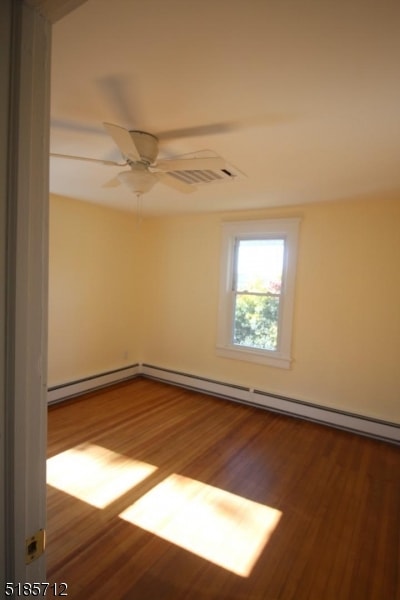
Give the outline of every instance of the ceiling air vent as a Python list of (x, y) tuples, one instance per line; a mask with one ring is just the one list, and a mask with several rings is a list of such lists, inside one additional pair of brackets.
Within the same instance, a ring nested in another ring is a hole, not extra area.
[(196, 170), (174, 171), (169, 171), (168, 174), (173, 177), (187, 184), (196, 186), (198, 185), (207, 184), (234, 179), (243, 174), (229, 165), (226, 168), (218, 170)]

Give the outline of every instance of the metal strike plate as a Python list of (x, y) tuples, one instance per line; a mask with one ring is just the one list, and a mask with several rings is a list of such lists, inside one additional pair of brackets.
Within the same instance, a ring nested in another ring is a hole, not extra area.
[(38, 558), (44, 553), (45, 547), (45, 529), (40, 529), (31, 537), (26, 539), (26, 547), (25, 560), (26, 564), (29, 564)]

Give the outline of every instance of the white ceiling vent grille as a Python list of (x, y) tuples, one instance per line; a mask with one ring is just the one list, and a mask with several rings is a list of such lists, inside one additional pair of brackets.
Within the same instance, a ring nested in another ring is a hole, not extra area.
[(207, 184), (229, 180), (232, 180), (243, 174), (229, 165), (225, 168), (220, 170), (196, 170), (174, 171), (169, 171), (168, 174), (185, 183), (191, 185), (198, 185)]

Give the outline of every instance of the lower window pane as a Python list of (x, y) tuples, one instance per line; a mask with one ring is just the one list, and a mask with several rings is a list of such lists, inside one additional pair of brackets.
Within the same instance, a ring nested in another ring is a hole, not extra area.
[(236, 297), (234, 321), (233, 343), (244, 346), (273, 351), (277, 351), (278, 333), (279, 303), (279, 297), (263, 296), (259, 296), (244, 294), (238, 294)]

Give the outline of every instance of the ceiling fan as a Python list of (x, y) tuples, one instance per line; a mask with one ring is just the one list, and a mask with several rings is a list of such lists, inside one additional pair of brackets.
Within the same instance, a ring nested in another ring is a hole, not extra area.
[(120, 126), (108, 123), (103, 123), (106, 130), (111, 136), (119, 149), (125, 161), (121, 163), (112, 161), (53, 153), (50, 155), (55, 157), (94, 162), (120, 167), (129, 166), (130, 168), (119, 173), (117, 177), (106, 183), (104, 187), (113, 187), (122, 184), (126, 185), (138, 196), (148, 192), (157, 182), (161, 182), (185, 193), (192, 192), (196, 188), (192, 184), (190, 174), (194, 172), (217, 170), (223, 170), (226, 166), (226, 161), (218, 156), (208, 157), (199, 157), (168, 159), (157, 160), (158, 152), (158, 138), (150, 133), (137, 130), (130, 131)]

